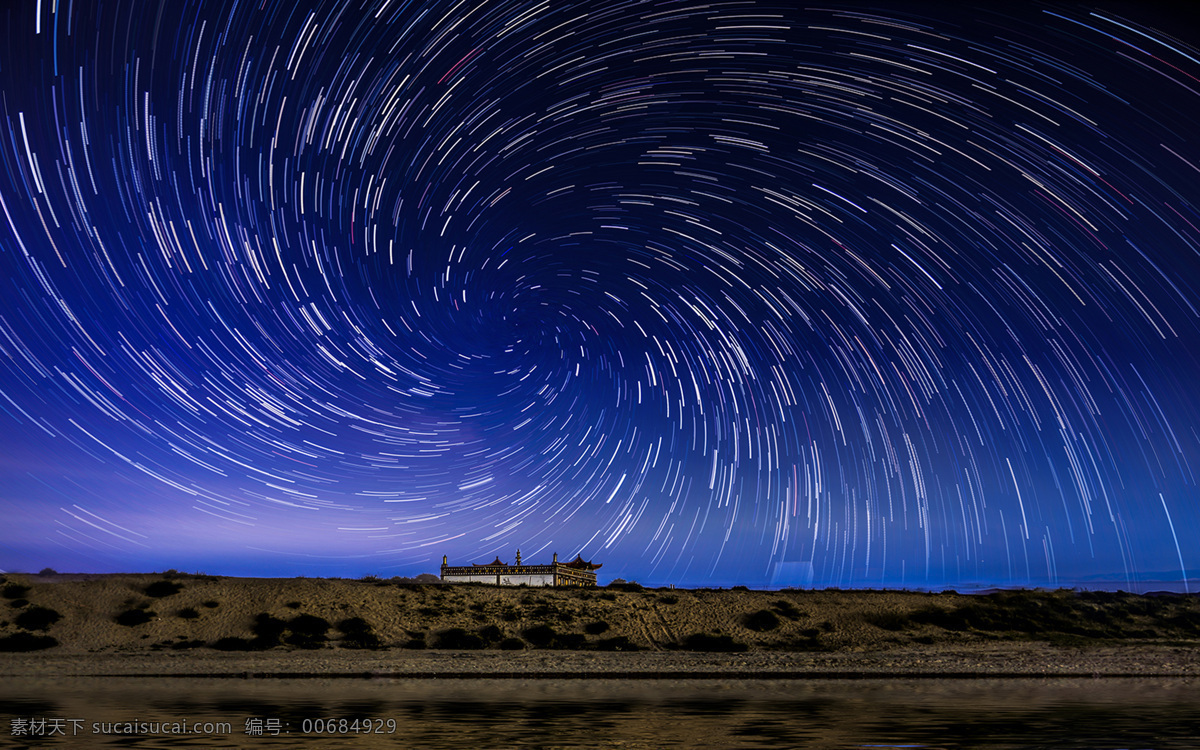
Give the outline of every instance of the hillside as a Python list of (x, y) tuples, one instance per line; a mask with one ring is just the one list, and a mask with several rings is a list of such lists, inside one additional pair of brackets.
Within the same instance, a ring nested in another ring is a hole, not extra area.
[(1193, 648), (1200, 643), (1200, 596), (1018, 590), (987, 595), (878, 591), (643, 590), (636, 586), (583, 589), (498, 588), (479, 585), (418, 584), (384, 580), (230, 578), (179, 574), (76, 576), (0, 576), (0, 652), (31, 651), (66, 655), (168, 652), (491, 650), (846, 653), (883, 652), (931, 646), (954, 647), (1041, 642), (1072, 649), (1137, 645)]

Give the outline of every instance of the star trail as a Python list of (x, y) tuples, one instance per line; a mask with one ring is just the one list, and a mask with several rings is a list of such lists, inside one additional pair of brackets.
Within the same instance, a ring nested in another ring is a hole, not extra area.
[(1195, 577), (1200, 447), (1200, 33), (1169, 7), (1025, 3), (996, 5), (724, 2), (116, 2), (26, 0), (0, 11), (0, 568), (117, 571), (175, 568), (227, 574), (416, 575), (440, 562), (581, 555), (609, 573), (650, 584), (904, 586), (1121, 584)]

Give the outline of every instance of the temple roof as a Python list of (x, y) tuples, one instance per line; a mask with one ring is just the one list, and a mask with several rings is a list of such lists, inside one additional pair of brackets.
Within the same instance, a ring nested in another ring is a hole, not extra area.
[[(600, 568), (603, 564), (596, 564), (582, 559), (581, 555), (577, 555), (575, 559), (566, 563), (556, 563), (560, 566), (578, 570), (583, 570), (592, 571)], [(472, 567), (547, 567), (549, 566), (511, 565), (504, 562), (497, 556), (491, 563), (472, 563)]]
[(585, 570), (595, 570), (603, 566), (600, 564), (595, 564), (589, 561), (584, 561), (580, 555), (577, 555), (576, 559), (567, 563), (560, 563), (562, 566), (571, 568)]

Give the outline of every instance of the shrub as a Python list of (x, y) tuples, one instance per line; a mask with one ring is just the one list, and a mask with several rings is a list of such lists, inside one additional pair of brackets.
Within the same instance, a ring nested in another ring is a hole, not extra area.
[(706, 633), (696, 633), (687, 637), (684, 642), (684, 647), (689, 650), (711, 652), (743, 652), (748, 650), (747, 644), (735, 641), (729, 635), (713, 635)]
[(284, 606), (290, 609), (294, 610), (298, 609), (302, 606), (301, 602), (297, 601), (293, 601), (285, 604)]
[(499, 648), (502, 650), (523, 650), (525, 647), (525, 643), (520, 638), (510, 637), (499, 642)]
[(195, 619), (199, 617), (199, 613), (196, 609), (188, 607), (182, 609), (177, 612), (177, 617), (184, 619)]
[(257, 645), (248, 639), (237, 637), (225, 637), (216, 641), (212, 644), (212, 648), (223, 651), (245, 651), (260, 650)]
[(910, 620), (908, 616), (902, 613), (890, 612), (883, 612), (865, 616), (866, 621), (871, 624), (882, 629), (892, 631), (899, 631), (903, 630), (910, 625)]
[(441, 649), (481, 649), (485, 647), (484, 640), (474, 633), (470, 633), (461, 628), (452, 628), (439, 632), (434, 647)]
[(0, 591), (0, 595), (7, 599), (20, 599), (25, 597), (30, 590), (30, 586), (16, 583), (11, 583), (6, 585)]
[(777, 615), (771, 610), (761, 610), (745, 616), (744, 625), (749, 629), (759, 632), (763, 632), (773, 630), (779, 626), (780, 621)]
[(678, 603), (679, 599), (677, 595), (663, 595), (658, 600), (664, 604), (672, 605)]
[(45, 631), (52, 625), (60, 620), (61, 616), (57, 611), (43, 607), (32, 607), (21, 612), (14, 620), (17, 626), (29, 630), (38, 630)]
[(617, 636), (610, 638), (597, 641), (596, 648), (602, 651), (635, 651), (640, 650), (638, 646), (630, 641), (627, 636)]
[(20, 631), (0, 639), (0, 652), (27, 652), (47, 649), (58, 645), (58, 641), (51, 636), (35, 635), (24, 631)]
[(576, 633), (558, 634), (554, 639), (552, 646), (555, 648), (569, 650), (583, 650), (587, 645), (587, 639), (584, 634)]
[(538, 648), (548, 648), (555, 639), (556, 633), (551, 626), (543, 624), (528, 629), (523, 632), (526, 640), (532, 645)]
[(404, 648), (409, 649), (423, 649), (428, 648), (424, 637), (419, 638), (412, 638), (404, 644)]
[(259, 642), (268, 643), (272, 646), (279, 644), (284, 633), (288, 627), (288, 623), (267, 613), (260, 613), (256, 617), (251, 629)]
[(202, 603), (202, 606), (209, 608), (216, 608), (220, 606), (218, 601), (213, 600), (209, 600)]
[(611, 629), (608, 623), (603, 621), (597, 621), (586, 624), (584, 627), (585, 632), (592, 635), (599, 635)]
[(39, 571), (38, 575), (43, 576), (57, 575), (58, 574), (56, 570), (50, 567), (46, 567)]
[(793, 604), (786, 600), (777, 600), (773, 606), (775, 611), (793, 621), (798, 619), (805, 614), (795, 608)]
[(290, 632), (284, 639), (287, 644), (303, 648), (320, 648), (327, 640), (326, 633), (331, 627), (329, 622), (323, 618), (307, 614), (300, 614), (288, 622), (287, 627)]
[(636, 592), (644, 591), (644, 587), (640, 584), (636, 582), (625, 582), (620, 579), (616, 579), (607, 586), (606, 588), (619, 591)]
[(121, 613), (116, 616), (115, 621), (123, 626), (132, 627), (149, 622), (157, 616), (154, 612), (144, 608), (132, 608)]
[(379, 637), (374, 633), (370, 624), (360, 617), (353, 617), (339, 621), (337, 628), (345, 635), (341, 642), (342, 647), (357, 649), (374, 649), (382, 646)]
[(10, 601), (10, 606), (13, 608), (18, 609), (26, 607), (29, 603), (28, 599), (21, 598), (19, 599), (15, 599)]
[(504, 634), (502, 630), (494, 624), (490, 624), (481, 628), (477, 632), (486, 644), (494, 644), (502, 640)]
[(148, 596), (156, 598), (162, 598), (176, 594), (184, 588), (181, 583), (169, 580), (160, 580), (151, 583), (144, 588), (144, 593)]

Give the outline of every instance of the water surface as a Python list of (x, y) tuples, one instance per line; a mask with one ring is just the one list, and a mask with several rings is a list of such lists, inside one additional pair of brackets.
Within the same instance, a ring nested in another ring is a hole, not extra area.
[(968, 680), (890, 679), (850, 680), (723, 680), (275, 679), (119, 678), (16, 678), (0, 683), (0, 747), (258, 748), (307, 746), (325, 748), (527, 748), (532, 749), (649, 748), (1043, 748), (1183, 750), (1200, 747), (1200, 683), (1186, 679), (1085, 678)]

